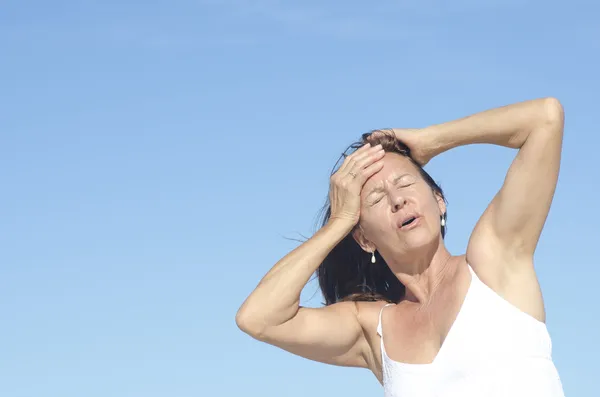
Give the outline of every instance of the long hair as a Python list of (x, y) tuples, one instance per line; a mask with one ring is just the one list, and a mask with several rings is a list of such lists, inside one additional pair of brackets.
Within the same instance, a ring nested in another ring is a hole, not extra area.
[[(376, 301), (381, 300), (396, 303), (402, 299), (405, 293), (405, 287), (392, 272), (380, 254), (376, 252), (376, 262), (371, 264), (371, 254), (364, 251), (354, 239), (351, 231), (328, 255), (317, 270), (317, 275), (320, 289), (327, 305), (342, 301)], [(442, 189), (432, 178), (411, 156), (409, 147), (397, 139), (391, 132), (384, 130), (377, 130), (377, 135), (372, 132), (363, 134), (360, 140), (350, 145), (338, 160), (332, 171), (332, 175), (336, 172), (344, 158), (368, 142), (373, 146), (381, 144), (385, 152), (398, 154), (411, 160), (433, 192), (445, 199)], [(322, 217), (319, 227), (326, 225), (332, 213), (328, 197), (322, 211)], [(444, 238), (446, 231), (445, 226), (441, 226), (441, 233)]]

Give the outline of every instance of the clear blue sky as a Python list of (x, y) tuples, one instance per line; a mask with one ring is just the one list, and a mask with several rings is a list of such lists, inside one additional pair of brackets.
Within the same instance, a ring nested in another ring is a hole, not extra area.
[[(555, 360), (568, 396), (589, 397), (597, 395), (600, 367), (597, 246), (600, 237), (598, 103), (600, 60), (599, 4), (589, 1), (444, 1), (316, 2), (186, 0), (181, 1), (6, 1), (0, 7), (1, 92), (0, 101), (0, 321), (0, 395), (4, 397), (377, 396), (383, 392), (373, 375), (364, 370), (332, 367), (302, 359), (255, 341), (235, 328), (235, 311), (266, 271), (298, 243), (286, 239), (312, 234), (316, 215), (327, 193), (329, 171), (342, 150), (363, 132), (378, 127), (420, 127), (460, 117), (488, 108), (542, 96), (557, 96), (566, 108), (566, 130), (562, 170), (555, 201), (535, 257), (545, 298)], [(472, 227), (500, 185), (514, 152), (503, 148), (474, 146), (453, 150), (433, 160), (428, 169), (445, 189), (449, 200), (448, 246), (455, 255), (463, 252)], [(322, 302), (314, 283), (307, 286), (302, 303), (316, 306)]]

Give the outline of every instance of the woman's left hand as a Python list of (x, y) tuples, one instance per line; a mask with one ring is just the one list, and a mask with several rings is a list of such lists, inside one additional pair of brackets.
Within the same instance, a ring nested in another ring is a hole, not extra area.
[(386, 131), (393, 132), (396, 138), (407, 146), (408, 146), (411, 152), (411, 157), (422, 166), (428, 163), (434, 156), (431, 144), (427, 139), (427, 135), (424, 129), (412, 128), (394, 128), (381, 131)]

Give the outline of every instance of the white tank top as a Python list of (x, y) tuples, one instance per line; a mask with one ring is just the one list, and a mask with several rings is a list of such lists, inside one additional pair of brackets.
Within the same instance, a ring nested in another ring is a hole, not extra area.
[(464, 302), (438, 354), (431, 364), (411, 364), (394, 361), (386, 354), (383, 340), (381, 320), (384, 306), (380, 313), (377, 331), (381, 338), (382, 367), (384, 392), (385, 397), (554, 397), (564, 397), (562, 385), (551, 356), (552, 347), (550, 337), (545, 324), (520, 310), (501, 297), (481, 281), (469, 265), (472, 278)]

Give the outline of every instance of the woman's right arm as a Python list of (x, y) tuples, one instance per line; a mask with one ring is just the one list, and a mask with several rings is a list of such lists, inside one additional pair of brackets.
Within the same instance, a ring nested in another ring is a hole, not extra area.
[(239, 309), (236, 319), (239, 328), (256, 339), (266, 342), (303, 357), (330, 364), (348, 366), (365, 366), (362, 348), (363, 337), (354, 302), (342, 302), (320, 308), (308, 308), (299, 306), (300, 293), (305, 285), (332, 248), (350, 232), (352, 226), (342, 222), (332, 222), (323, 227), (310, 239), (279, 261), (265, 276)]
[(263, 278), (238, 311), (236, 321), (239, 328), (253, 337), (305, 358), (334, 365), (361, 367), (367, 367), (366, 354), (369, 348), (358, 319), (357, 308), (355, 302), (341, 302), (320, 308), (306, 308), (299, 305), (301, 291), (312, 275), (330, 252), (344, 237), (350, 233), (358, 221), (360, 206), (360, 190), (366, 179), (382, 168), (383, 152), (380, 147), (371, 147), (367, 145), (346, 158), (340, 169), (332, 178), (332, 187), (330, 193), (332, 215), (329, 222), (307, 241), (280, 260)]

